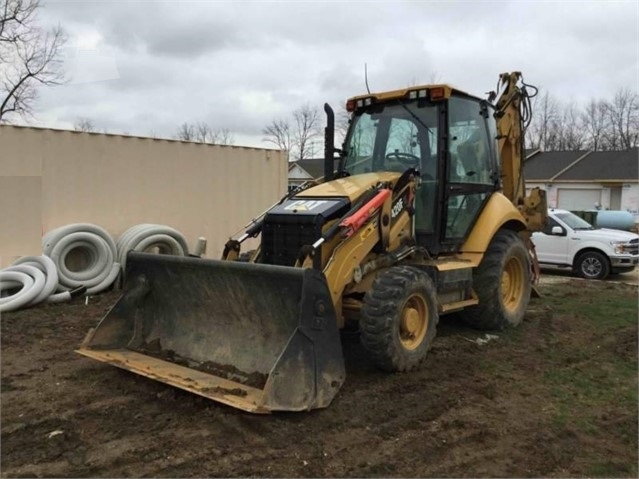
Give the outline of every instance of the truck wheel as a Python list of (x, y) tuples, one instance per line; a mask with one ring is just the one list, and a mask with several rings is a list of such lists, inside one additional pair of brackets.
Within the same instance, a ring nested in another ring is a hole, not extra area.
[(362, 344), (378, 367), (387, 371), (404, 371), (416, 368), (423, 362), (435, 336), (438, 318), (436, 289), (428, 275), (414, 267), (396, 266), (389, 269), (378, 276), (370, 289), (364, 296), (364, 304), (361, 311), (360, 334)]
[(507, 327), (519, 325), (522, 321), (530, 298), (531, 290), (531, 274), (530, 257), (522, 239), (514, 231), (506, 230), (501, 230), (496, 233), (488, 247), (481, 262), (473, 273), (473, 286), (479, 300), (479, 304), (465, 309), (460, 315), (463, 320), (473, 327), (481, 329), (494, 330), (502, 330)]
[(610, 271), (610, 266), (608, 260), (605, 255), (596, 251), (588, 251), (581, 254), (576, 258), (574, 268), (575, 266), (575, 272), (580, 276), (586, 279), (603, 279), (607, 277)]

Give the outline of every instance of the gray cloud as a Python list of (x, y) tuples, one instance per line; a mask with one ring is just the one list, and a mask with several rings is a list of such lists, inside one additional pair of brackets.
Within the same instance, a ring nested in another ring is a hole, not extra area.
[(169, 2), (49, 1), (45, 3), (40, 16), (49, 23), (59, 23), (69, 32), (69, 55), (76, 80), (62, 87), (42, 90), (37, 117), (41, 125), (68, 127), (79, 117), (90, 118), (99, 126), (113, 131), (171, 136), (183, 121), (207, 121), (215, 128), (229, 128), (251, 144), (262, 145), (261, 129), (274, 118), (284, 118), (304, 102), (321, 108), (326, 100), (336, 107), (351, 96), (364, 92), (364, 63), (368, 64), (369, 82), (372, 90), (394, 89), (434, 80), (448, 83), (478, 96), (493, 88), (500, 71), (522, 70), (527, 80), (563, 100), (585, 101), (593, 97), (611, 97), (619, 87), (637, 88), (637, 11), (635, 2), (530, 2), (514, 1), (438, 2)]

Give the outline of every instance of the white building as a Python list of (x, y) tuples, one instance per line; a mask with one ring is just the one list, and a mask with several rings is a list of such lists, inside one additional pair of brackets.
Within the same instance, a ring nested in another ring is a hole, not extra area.
[(613, 210), (625, 210), (639, 216), (639, 147), (628, 150), (620, 151), (562, 151), (542, 152), (538, 150), (528, 152), (524, 165), (524, 171), (527, 188), (539, 187), (546, 190), (549, 206), (572, 210), (608, 209)]

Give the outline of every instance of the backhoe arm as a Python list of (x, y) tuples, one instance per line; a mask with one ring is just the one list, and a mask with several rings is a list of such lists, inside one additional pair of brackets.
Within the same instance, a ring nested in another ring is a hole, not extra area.
[[(504, 194), (520, 211), (524, 217), (529, 231), (538, 231), (544, 227), (547, 215), (547, 205), (545, 191), (535, 188), (526, 196), (523, 172), (523, 163), (525, 158), (524, 141), (524, 131), (531, 119), (530, 98), (520, 72), (513, 72), (500, 74), (498, 86), (500, 93), (495, 104), (496, 108), (495, 112), (499, 155), (502, 165), (502, 185)], [(491, 100), (497, 96), (496, 92), (492, 96)]]

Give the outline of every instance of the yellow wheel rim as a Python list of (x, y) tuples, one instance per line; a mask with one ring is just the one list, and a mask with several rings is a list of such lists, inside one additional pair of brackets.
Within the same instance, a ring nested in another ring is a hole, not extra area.
[(501, 289), (503, 304), (506, 310), (510, 312), (516, 311), (520, 304), (523, 298), (525, 290), (525, 276), (522, 262), (516, 257), (510, 257), (507, 262), (502, 273), (501, 282)]
[(417, 294), (412, 294), (405, 303), (401, 313), (400, 332), (400, 340), (404, 348), (410, 350), (416, 349), (423, 341), (428, 328), (429, 318), (428, 308), (425, 301), (421, 295)]

